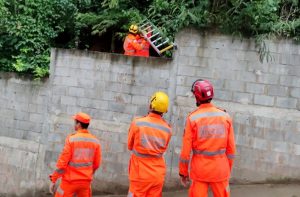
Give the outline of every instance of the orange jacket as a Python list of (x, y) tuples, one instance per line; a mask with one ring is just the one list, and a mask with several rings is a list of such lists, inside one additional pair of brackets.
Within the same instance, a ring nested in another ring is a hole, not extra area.
[(93, 173), (97, 170), (100, 165), (101, 159), (101, 150), (99, 141), (94, 135), (90, 134), (88, 130), (80, 130), (75, 133), (68, 136), (65, 141), (65, 145), (61, 154), (60, 155), (56, 165), (57, 168), (50, 177), (50, 180), (55, 183), (58, 178), (62, 177), (63, 181), (72, 182), (81, 182), (83, 183), (91, 181), (93, 177)]
[(123, 46), (125, 53), (124, 53), (125, 55), (134, 56), (136, 55), (136, 51), (140, 50), (144, 47), (145, 41), (143, 41), (140, 43), (138, 43), (138, 39), (141, 37), (138, 35), (134, 35), (130, 33), (126, 36), (124, 43), (123, 42)]
[[(150, 43), (143, 37), (138, 38), (137, 36), (138, 40), (138, 43), (144, 43), (143, 46), (144, 47), (140, 50), (137, 50), (135, 54), (137, 56), (149, 57), (149, 53)], [(152, 33), (148, 33), (147, 36), (148, 38), (151, 37)]]
[(170, 126), (168, 124), (161, 116), (154, 113), (150, 113), (146, 116), (141, 118), (137, 118), (132, 121), (129, 131), (128, 140), (128, 149), (132, 151), (132, 152), (129, 164), (129, 179), (132, 181), (150, 182), (155, 181), (163, 181), (166, 172), (166, 168), (164, 158), (162, 157), (168, 146), (172, 133)]
[(185, 176), (189, 176), (188, 169), (190, 158), (190, 153), (192, 150), (193, 153), (191, 161), (190, 176), (194, 181), (217, 182), (229, 179), (234, 157), (235, 151), (234, 133), (231, 119), (227, 113), (215, 107), (213, 104), (208, 103), (206, 104), (202, 104), (193, 112), (187, 117), (184, 135), (183, 138), (183, 144), (179, 162), (179, 174)]

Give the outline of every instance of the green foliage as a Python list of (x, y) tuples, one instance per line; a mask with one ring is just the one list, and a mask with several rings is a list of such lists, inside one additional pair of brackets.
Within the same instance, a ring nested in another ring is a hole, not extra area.
[(51, 46), (55, 46), (55, 38), (57, 38), (59, 34), (69, 28), (71, 29), (74, 22), (76, 8), (69, 0), (26, 0), (22, 1), (10, 0), (5, 1), (1, 0), (1, 9), (0, 13), (1, 17), (0, 46), (1, 44), (0, 55), (0, 69), (6, 71), (26, 72), (33, 73), (38, 78), (44, 77), (48, 74), (49, 56), (49, 51)]
[[(300, 42), (300, 6), (298, 0), (101, 0), (0, 0), (0, 70), (30, 73), (34, 74), (36, 78), (42, 78), (48, 74), (50, 47), (57, 47), (70, 48), (79, 47), (89, 49), (91, 37), (108, 35), (112, 35), (112, 42), (121, 41), (127, 33), (130, 24), (137, 23), (146, 18), (156, 25), (167, 37), (174, 39), (175, 34), (183, 28), (191, 26), (205, 30), (213, 30), (227, 34), (238, 35), (242, 37), (251, 37), (255, 38), (261, 61), (271, 59), (265, 40), (276, 37), (285, 37)], [(170, 52), (165, 54), (170, 57)]]

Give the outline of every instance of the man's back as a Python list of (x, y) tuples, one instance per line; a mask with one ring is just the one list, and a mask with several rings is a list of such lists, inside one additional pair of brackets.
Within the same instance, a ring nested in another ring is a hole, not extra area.
[(150, 180), (155, 179), (163, 180), (165, 175), (165, 164), (164, 160), (162, 156), (166, 150), (171, 137), (171, 129), (169, 125), (158, 115), (151, 113), (147, 116), (142, 118), (138, 118), (133, 121), (131, 125), (128, 140), (128, 146), (129, 150), (132, 150), (132, 156), (130, 162), (130, 180), (142, 180), (146, 181)]
[(193, 155), (191, 165), (191, 171), (190, 175), (193, 180), (212, 182), (222, 181), (228, 179), (230, 175), (230, 167), (227, 156), (234, 153), (234, 144), (232, 123), (228, 114), (209, 103), (207, 104), (203, 104), (196, 110), (189, 115), (187, 119), (186, 128), (184, 138), (185, 141), (191, 141), (191, 147), (183, 147), (182, 157), (186, 157), (192, 149)]

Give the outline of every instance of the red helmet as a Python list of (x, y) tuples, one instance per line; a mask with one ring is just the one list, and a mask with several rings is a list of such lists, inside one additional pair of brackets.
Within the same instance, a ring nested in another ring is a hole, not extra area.
[(197, 103), (203, 102), (213, 98), (214, 94), (213, 86), (212, 85), (208, 80), (198, 79), (193, 83), (191, 91), (192, 91), (196, 98)]

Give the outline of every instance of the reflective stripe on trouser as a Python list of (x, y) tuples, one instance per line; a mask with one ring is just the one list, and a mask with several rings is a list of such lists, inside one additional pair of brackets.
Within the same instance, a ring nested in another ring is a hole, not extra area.
[(208, 187), (210, 186), (211, 189), (214, 197), (230, 197), (229, 181), (227, 179), (226, 181), (218, 182), (207, 182), (193, 181), (189, 190), (189, 197), (208, 197)]
[(55, 197), (75, 197), (73, 196), (80, 197), (90, 197), (92, 196), (91, 185), (90, 183), (80, 184), (76, 183), (71, 183), (65, 182), (63, 181), (59, 186), (57, 190), (56, 189)]
[(129, 190), (127, 197), (161, 197), (162, 195), (163, 181), (144, 182), (134, 181), (130, 181), (130, 185)]
[(210, 156), (221, 155), (225, 153), (226, 151), (226, 149), (222, 149), (215, 151), (207, 151), (197, 150), (193, 149), (193, 154), (196, 155), (203, 155)]

